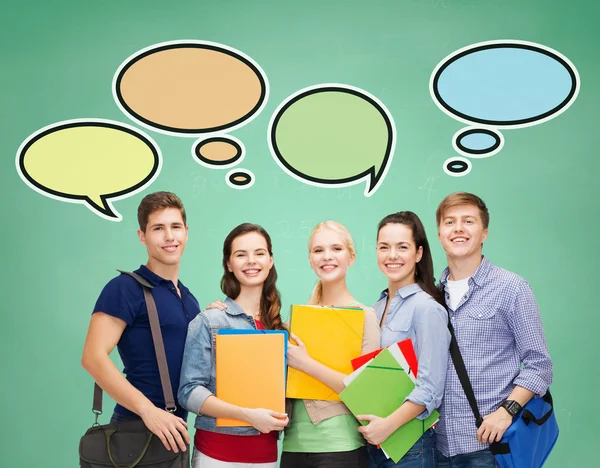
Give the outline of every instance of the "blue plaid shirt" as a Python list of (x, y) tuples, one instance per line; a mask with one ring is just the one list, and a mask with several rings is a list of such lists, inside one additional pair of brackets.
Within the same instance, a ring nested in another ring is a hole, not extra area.
[[(544, 336), (540, 314), (532, 291), (527, 282), (519, 276), (496, 266), (483, 257), (481, 264), (468, 282), (469, 289), (454, 311), (449, 308), (450, 316), (481, 415), (485, 416), (495, 411), (517, 385), (541, 396), (546, 392), (552, 381), (552, 364)], [(437, 447), (446, 457), (483, 450), (488, 446), (479, 442), (476, 437), (475, 419), (457, 375), (452, 361), (449, 356), (444, 396), (439, 410), (440, 420), (437, 426)], [(446, 283), (449, 273), (447, 268), (443, 273), (440, 282), (445, 288), (447, 304), (450, 300)]]

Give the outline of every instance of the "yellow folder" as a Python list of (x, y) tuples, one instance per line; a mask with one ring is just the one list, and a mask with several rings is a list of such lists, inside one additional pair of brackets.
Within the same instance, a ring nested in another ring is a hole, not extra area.
[[(364, 321), (364, 311), (359, 308), (343, 308), (300, 305), (293, 305), (290, 318), (290, 324), (291, 332), (298, 336), (306, 346), (309, 355), (317, 361), (333, 369), (349, 375), (353, 370), (350, 361), (361, 355)], [(286, 397), (290, 398), (324, 400), (341, 401), (337, 393), (316, 379), (300, 371), (289, 367), (286, 391)]]
[[(263, 408), (285, 413), (285, 353), (287, 333), (268, 333), (255, 332), (246, 334), (216, 334), (216, 397), (229, 403), (248, 408)], [(216, 425), (221, 427), (238, 426), (251, 426), (247, 422), (231, 419), (217, 418)]]

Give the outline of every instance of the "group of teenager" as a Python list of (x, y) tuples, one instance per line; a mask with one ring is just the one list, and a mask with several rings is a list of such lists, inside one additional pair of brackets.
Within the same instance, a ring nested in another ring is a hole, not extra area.
[[(83, 351), (82, 365), (117, 404), (110, 422), (140, 418), (170, 451), (186, 450), (190, 440), (186, 421), (188, 411), (196, 415), (192, 466), (197, 468), (278, 466), (278, 442), (283, 433), (281, 468), (420, 467), (489, 467), (498, 466), (488, 444), (500, 440), (515, 415), (532, 398), (544, 395), (552, 381), (552, 364), (545, 341), (539, 310), (526, 280), (491, 263), (481, 252), (488, 233), (489, 215), (486, 205), (478, 196), (462, 192), (450, 194), (440, 204), (436, 213), (438, 236), (449, 263), (436, 284), (430, 247), (423, 224), (416, 214), (408, 210), (384, 216), (376, 230), (377, 265), (388, 281), (373, 307), (364, 306), (348, 289), (345, 276), (357, 257), (350, 231), (335, 220), (319, 223), (308, 238), (308, 258), (318, 281), (306, 303), (319, 306), (359, 307), (364, 310), (362, 354), (411, 338), (419, 364), (415, 387), (400, 407), (385, 418), (367, 414), (354, 416), (340, 401), (288, 400), (285, 414), (261, 408), (243, 408), (216, 398), (215, 336), (220, 328), (283, 330), (288, 328), (281, 315), (281, 303), (270, 235), (259, 225), (244, 223), (231, 230), (223, 244), (221, 290), (227, 298), (213, 302), (202, 313), (195, 297), (179, 280), (179, 265), (189, 235), (184, 204), (171, 192), (157, 192), (146, 196), (138, 207), (139, 239), (147, 248), (148, 261), (135, 272), (151, 284), (159, 316), (172, 387), (179, 405), (174, 413), (166, 410), (142, 287), (129, 275), (118, 275), (105, 286), (95, 305)], [(400, 427), (414, 418), (426, 419), (435, 408), (441, 414), (435, 428), (428, 429), (397, 464), (387, 457), (378, 446)], [(313, 376), (339, 394), (343, 389), (345, 375), (313, 359), (299, 336), (292, 334), (287, 354), (287, 365)], [(449, 320), (452, 325), (484, 421), (478, 428), (448, 351), (450, 343)], [(246, 421), (251, 426), (217, 427), (216, 417)], [(109, 357), (116, 345), (124, 365), (124, 377)]]

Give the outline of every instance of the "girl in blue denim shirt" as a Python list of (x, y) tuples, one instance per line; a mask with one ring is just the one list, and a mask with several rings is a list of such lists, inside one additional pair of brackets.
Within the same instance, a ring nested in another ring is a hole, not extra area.
[[(208, 309), (199, 314), (189, 325), (182, 367), (178, 400), (187, 410), (196, 414), (193, 464), (193, 468), (215, 468), (233, 466), (275, 468), (277, 464), (277, 446), (278, 434), (288, 423), (287, 415), (269, 410), (244, 408), (224, 402), (215, 396), (216, 383), (214, 350), (215, 336), (220, 328), (255, 329), (284, 329), (280, 314), (281, 303), (279, 293), (276, 287), (277, 273), (273, 262), (271, 238), (261, 226), (245, 223), (233, 229), (224, 241), (223, 252), (223, 276), (221, 280), (221, 289), (226, 296), (225, 303), (227, 310)], [(216, 418), (227, 418), (247, 421), (253, 427), (216, 427)], [(255, 366), (260, 368), (260, 361)]]
[(387, 458), (377, 445), (382, 443), (397, 429), (414, 418), (424, 419), (440, 405), (444, 390), (450, 336), (447, 326), (447, 313), (443, 305), (443, 297), (435, 285), (432, 257), (424, 228), (417, 215), (408, 210), (386, 216), (378, 225), (377, 252), (378, 266), (388, 280), (388, 286), (381, 294), (379, 300), (374, 306), (381, 329), (381, 346), (385, 347), (408, 338), (412, 340), (419, 364), (415, 387), (406, 400), (396, 411), (384, 418), (368, 415), (357, 415), (357, 419), (369, 421), (368, 425), (358, 428), (369, 443), (369, 468), (413, 467), (430, 468), (435, 467), (435, 442), (433, 429), (428, 430), (397, 464)]

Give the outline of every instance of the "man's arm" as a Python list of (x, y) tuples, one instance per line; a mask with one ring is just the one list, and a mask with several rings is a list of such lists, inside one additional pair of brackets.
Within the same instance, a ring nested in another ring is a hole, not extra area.
[[(543, 396), (551, 384), (553, 369), (544, 334), (539, 310), (532, 291), (524, 279), (518, 286), (514, 302), (508, 314), (508, 323), (514, 337), (515, 343), (522, 367), (514, 382), (515, 387), (507, 399), (517, 401), (522, 407), (534, 396)], [(484, 421), (477, 433), (477, 438), (483, 443), (500, 441), (505, 431), (512, 424), (512, 417), (505, 408), (501, 407), (492, 413), (484, 417)]]
[(106, 392), (120, 405), (139, 415), (149, 430), (159, 437), (167, 449), (178, 453), (178, 446), (183, 451), (187, 450), (184, 441), (189, 444), (190, 440), (187, 430), (187, 423), (180, 418), (157, 407), (137, 389), (131, 385), (116, 367), (109, 356), (117, 344), (127, 325), (125, 321), (102, 312), (95, 312), (92, 317), (84, 346), (81, 364), (90, 374), (102, 389)]

